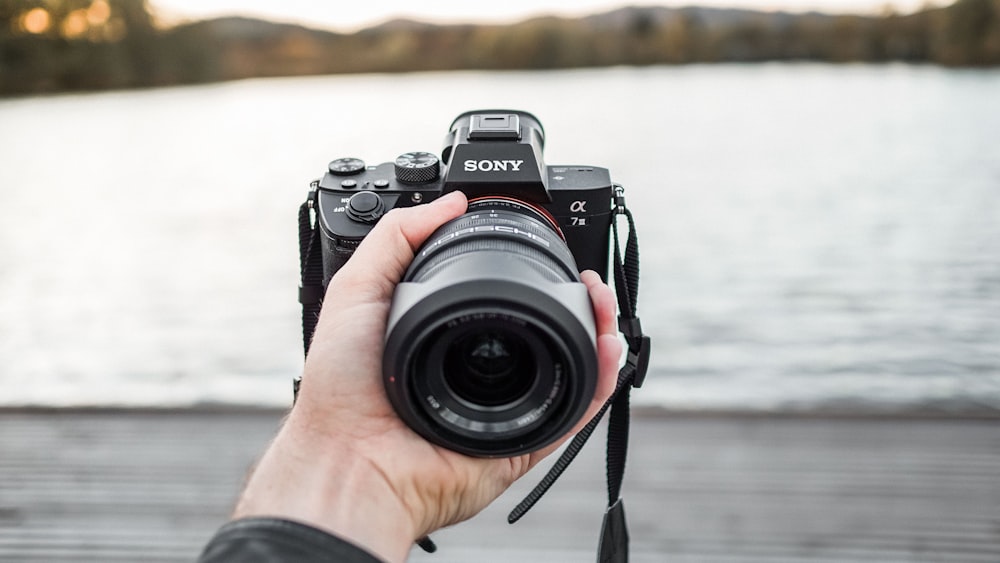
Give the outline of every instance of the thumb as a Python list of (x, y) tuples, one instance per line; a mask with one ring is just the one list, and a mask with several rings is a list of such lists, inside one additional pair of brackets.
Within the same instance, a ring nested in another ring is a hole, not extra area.
[(446, 222), (459, 216), (467, 210), (467, 199), (463, 193), (454, 191), (428, 204), (405, 208), (396, 208), (387, 213), (364, 239), (352, 257), (336, 275), (330, 285), (329, 291), (350, 291), (354, 296), (359, 294), (372, 300), (388, 300), (414, 257), (414, 253), (435, 230)]

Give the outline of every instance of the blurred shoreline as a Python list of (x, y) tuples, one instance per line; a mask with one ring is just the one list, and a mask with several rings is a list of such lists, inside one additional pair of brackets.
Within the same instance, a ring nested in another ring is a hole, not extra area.
[(400, 19), (348, 34), (242, 17), (228, 17), (161, 27), (145, 4), (120, 0), (100, 0), (77, 10), (68, 3), (0, 10), (0, 97), (71, 91), (89, 91), (207, 83), (262, 77), (467, 70), (540, 70), (605, 67), (791, 61), (844, 63), (875, 62), (929, 63), (961, 67), (986, 67), (1000, 65), (1000, 0), (959, 0), (946, 7), (927, 7), (915, 13), (899, 14), (889, 4), (881, 15), (841, 15), (700, 7), (629, 7), (578, 18), (539, 17), (508, 25), (440, 25)]

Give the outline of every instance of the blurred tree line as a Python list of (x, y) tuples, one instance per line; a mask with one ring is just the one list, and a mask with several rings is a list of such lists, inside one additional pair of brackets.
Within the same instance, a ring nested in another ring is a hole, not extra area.
[(468, 69), (540, 69), (624, 65), (781, 61), (874, 62), (899, 61), (961, 66), (1000, 65), (1000, 0), (959, 0), (944, 8), (929, 7), (914, 14), (898, 14), (887, 8), (881, 16), (796, 14), (701, 8), (625, 8), (604, 14), (574, 19), (546, 17), (511, 25), (433, 25), (399, 20), (348, 35), (242, 18), (226, 18), (158, 28), (146, 0), (0, 0), (0, 96), (58, 91), (155, 86), (266, 76), (338, 73)]

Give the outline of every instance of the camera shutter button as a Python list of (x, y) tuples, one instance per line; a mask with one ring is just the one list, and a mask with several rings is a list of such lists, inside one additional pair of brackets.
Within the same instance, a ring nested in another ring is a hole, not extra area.
[(373, 223), (379, 219), (385, 212), (385, 207), (382, 198), (377, 194), (371, 191), (361, 191), (351, 196), (346, 207), (346, 214), (353, 220), (366, 223)]

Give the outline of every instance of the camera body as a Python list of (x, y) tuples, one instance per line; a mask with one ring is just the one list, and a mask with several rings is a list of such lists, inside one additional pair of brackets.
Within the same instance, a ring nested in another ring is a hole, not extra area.
[(342, 158), (332, 161), (318, 185), (317, 207), (322, 234), (324, 287), (349, 258), (380, 217), (391, 209), (427, 203), (454, 190), (463, 191), (470, 201), (486, 197), (507, 197), (535, 206), (551, 218), (561, 232), (580, 270), (591, 269), (607, 279), (614, 190), (608, 169), (586, 165), (545, 165), (542, 156), (544, 132), (538, 119), (526, 112), (503, 110), (465, 112), (453, 121), (441, 159), (425, 151), (402, 154), (394, 161), (371, 166), (356, 158)]
[[(427, 238), (395, 290), (388, 317), (383, 358), (383, 381), (387, 396), (400, 418), (427, 440), (462, 453), (479, 456), (511, 456), (535, 451), (559, 439), (579, 421), (593, 398), (598, 377), (595, 322), (588, 292), (578, 273), (589, 268), (607, 280), (616, 193), (607, 169), (586, 165), (547, 166), (542, 159), (544, 132), (539, 120), (529, 113), (507, 110), (464, 112), (452, 123), (440, 158), (428, 152), (407, 152), (393, 161), (369, 167), (357, 157), (332, 160), (310, 199), (317, 225), (308, 229), (320, 238), (323, 290), (379, 220), (392, 209), (424, 204), (457, 189), (469, 198), (467, 213), (445, 224)], [(303, 249), (304, 265), (314, 243)], [(312, 330), (303, 328), (307, 346)]]

